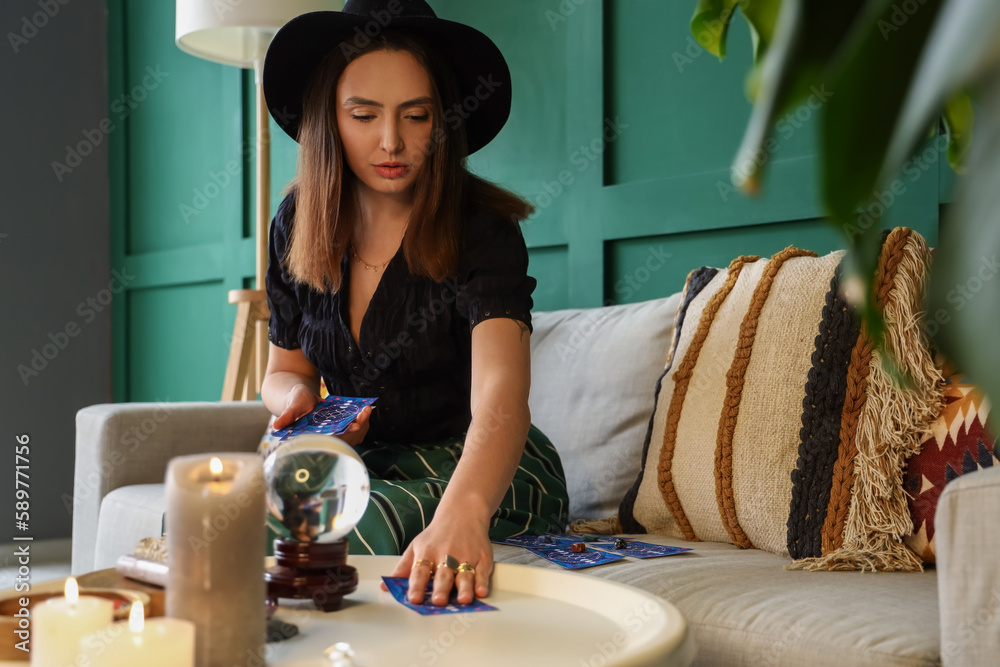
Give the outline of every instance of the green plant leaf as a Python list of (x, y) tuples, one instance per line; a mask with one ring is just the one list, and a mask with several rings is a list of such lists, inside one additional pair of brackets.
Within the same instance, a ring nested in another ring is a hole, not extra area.
[(894, 132), (882, 169), (882, 180), (893, 178), (921, 140), (925, 128), (934, 122), (946, 100), (955, 91), (961, 89), (995, 67), (1000, 61), (1000, 3), (995, 0), (946, 0), (920, 61)]
[(725, 57), (728, 28), (737, 4), (737, 0), (699, 0), (690, 24), (691, 31), (697, 42), (705, 49), (720, 59)]
[(829, 221), (846, 236), (857, 276), (867, 297), (859, 311), (889, 373), (905, 385), (907, 381), (889, 355), (885, 354), (882, 316), (871, 294), (880, 244), (881, 215), (867, 219), (868, 225), (859, 225), (854, 211), (873, 200), (881, 165), (916, 63), (943, 0), (924, 0), (910, 15), (892, 0), (858, 0), (842, 3), (810, 2), (806, 0), (786, 0), (782, 5), (771, 44), (761, 70), (759, 97), (732, 170), (734, 183), (748, 193), (758, 191), (769, 153), (772, 129), (777, 120), (804, 99), (813, 111), (823, 107), (823, 200), (832, 217)]
[(1000, 347), (997, 342), (997, 332), (1000, 327), (1000, 214), (1000, 113), (1000, 64), (981, 83), (977, 96), (980, 108), (975, 137), (969, 155), (968, 173), (959, 180), (955, 202), (942, 226), (939, 247), (934, 262), (928, 308), (928, 332), (948, 358), (973, 382), (979, 384), (994, 402), (1000, 399)]
[(1000, 353), (995, 342), (1000, 298), (1000, 280), (985, 280), (1000, 249), (1000, 191), (996, 187), (1000, 174), (1000, 50), (1000, 4), (994, 0), (946, 0), (920, 61), (883, 164), (882, 180), (898, 172), (922, 137), (923, 130), (937, 117), (946, 101), (955, 91), (988, 79), (975, 140), (971, 141), (968, 174), (960, 180), (956, 200), (941, 228), (928, 299), (927, 330), (936, 345), (995, 401), (1000, 395)]
[[(859, 258), (859, 277), (868, 291), (874, 287), (879, 244), (878, 235), (858, 232), (881, 228), (881, 214), (888, 205), (880, 195), (887, 187), (879, 179), (892, 134), (919, 60), (943, 0), (927, 0), (922, 4), (913, 4), (910, 14), (903, 9), (904, 5), (886, 0), (872, 0), (865, 8), (847, 37), (835, 63), (831, 65), (829, 78), (830, 96), (821, 120), (821, 190), (825, 207), (831, 215), (831, 221), (845, 232), (853, 254)], [(901, 385), (912, 386), (912, 379), (905, 376), (884, 346), (882, 314), (871, 299), (860, 313), (881, 353), (880, 358), (887, 373)], [(872, 210), (881, 213), (873, 221)]]
[(772, 40), (781, 0), (699, 0), (690, 24), (690, 29), (696, 40), (701, 46), (721, 60), (725, 57), (729, 25), (733, 20), (737, 7), (741, 9), (751, 31), (755, 64), (759, 64)]
[(944, 0), (924, 0), (922, 4), (912, 3), (913, 13), (907, 13), (901, 4), (887, 0), (873, 0), (868, 5), (846, 40), (837, 62), (831, 68), (829, 80), (830, 97), (823, 114), (821, 130), (822, 154), (822, 193), (827, 210), (844, 223), (851, 221), (860, 205), (867, 203), (876, 192), (889, 144), (920, 57)]
[(1000, 3), (996, 0), (929, 0), (908, 4), (884, 0), (848, 0), (839, 3), (808, 0), (782, 1), (770, 44), (765, 47), (759, 70), (747, 80), (751, 93), (759, 80), (759, 92), (732, 170), (733, 183), (750, 194), (760, 190), (775, 122), (796, 104), (827, 84), (833, 101), (825, 111), (823, 147), (833, 153), (823, 161), (824, 198), (835, 225), (848, 234), (855, 273), (865, 285), (866, 302), (860, 306), (870, 334), (882, 349), (882, 318), (870, 295), (879, 247), (877, 223), (850, 231), (857, 205), (870, 202), (877, 188), (895, 177), (954, 92), (981, 82), (988, 73), (988, 91), (977, 123), (977, 139), (970, 142), (971, 108), (963, 98), (956, 98), (944, 110), (949, 143), (949, 159), (959, 166), (968, 151), (969, 174), (959, 182), (960, 190), (951, 213), (942, 227), (929, 298), (928, 331), (940, 348), (990, 396), (1000, 398), (1000, 355), (995, 332), (1000, 326), (1000, 265), (997, 260), (1000, 250), (1000, 146)]
[(748, 101), (754, 102), (759, 92), (762, 69), (762, 62), (773, 39), (775, 27), (782, 0), (743, 0), (739, 5), (751, 31), (754, 53), (754, 65), (748, 73), (745, 82), (745, 91)]
[[(854, 283), (855, 287), (852, 291), (861, 295), (862, 301), (854, 304), (857, 313), (876, 349), (881, 353), (879, 358), (885, 371), (897, 385), (906, 387), (913, 386), (913, 380), (902, 369), (886, 348), (884, 333), (885, 327), (882, 312), (877, 303), (875, 278), (882, 247), (883, 237), (881, 214), (871, 216), (869, 224), (852, 227), (838, 225), (847, 236), (849, 251), (845, 259), (845, 275), (847, 283)], [(828, 221), (837, 225), (835, 218)]]
[(942, 115), (942, 120), (948, 140), (948, 147), (947, 152), (949, 163), (954, 170), (960, 174), (964, 172), (966, 156), (971, 143), (974, 120), (974, 113), (971, 96), (966, 91), (960, 91), (951, 96), (945, 106)]
[(865, 0), (844, 0), (840, 2), (816, 2), (812, 0), (784, 0), (780, 5), (772, 39), (761, 64), (760, 87), (751, 117), (733, 165), (732, 178), (734, 185), (749, 193), (759, 192), (763, 173), (769, 154), (767, 147), (776, 121), (792, 106), (821, 90), (826, 81), (828, 64), (834, 60), (847, 34), (862, 10)]
[(759, 64), (773, 40), (774, 32), (781, 3), (781, 0), (741, 0), (739, 6), (750, 27), (753, 43), (755, 64)]

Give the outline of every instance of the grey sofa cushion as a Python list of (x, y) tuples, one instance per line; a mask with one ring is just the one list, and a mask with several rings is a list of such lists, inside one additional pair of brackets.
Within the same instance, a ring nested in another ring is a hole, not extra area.
[(140, 540), (149, 537), (157, 537), (163, 535), (163, 521), (166, 505), (164, 484), (140, 484), (117, 488), (105, 496), (101, 504), (98, 522), (94, 569), (113, 568), (120, 555), (132, 554)]
[[(664, 536), (634, 535), (637, 540), (695, 548), (689, 554), (645, 560), (629, 559), (576, 572), (635, 586), (672, 602), (689, 621), (697, 646), (696, 665), (725, 665), (735, 667), (845, 667), (922, 667), (941, 664), (937, 582), (935, 570), (916, 573), (809, 572), (783, 569), (789, 559), (759, 550), (745, 550), (730, 544), (702, 542), (692, 543)], [(521, 548), (494, 544), (495, 561), (562, 569)], [(608, 637), (594, 637), (595, 647), (608, 641)]]
[(655, 384), (663, 369), (673, 330), (673, 321), (681, 297), (680, 293), (656, 300), (596, 309), (573, 309), (532, 313), (532, 375), (529, 402), (532, 422), (550, 439), (559, 452), (567, 479), (571, 518), (600, 518), (616, 515), (621, 501), (638, 474), (643, 442), (653, 409)]

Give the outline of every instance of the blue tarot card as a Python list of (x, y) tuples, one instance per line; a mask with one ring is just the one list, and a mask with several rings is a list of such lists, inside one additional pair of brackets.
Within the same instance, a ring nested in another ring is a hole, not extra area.
[(565, 536), (548, 534), (550, 535), (521, 535), (505, 538), (493, 540), (494, 543), (503, 544), (527, 548), (533, 547), (542, 548), (548, 548), (568, 545), (573, 543), (583, 541), (577, 536)]
[(648, 558), (654, 558), (674, 555), (691, 551), (691, 548), (687, 548), (659, 545), (626, 539), (626, 547), (622, 548), (618, 548), (614, 547), (613, 543), (598, 543), (592, 544), (593, 548), (620, 555), (643, 559)]
[(521, 535), (493, 540), (494, 543), (505, 544), (527, 548), (535, 547), (540, 548), (549, 548), (570, 545), (574, 543), (584, 543), (590, 545), (613, 544), (614, 538), (602, 535), (584, 534), (557, 534), (552, 533), (541, 535)]
[(437, 615), (497, 610), (498, 609), (475, 598), (471, 604), (461, 604), (457, 602), (457, 589), (453, 588), (447, 605), (439, 606), (429, 603), (433, 587), (433, 579), (428, 582), (425, 592), (425, 602), (421, 604), (412, 604), (407, 597), (409, 580), (405, 577), (385, 577), (381, 577), (391, 593), (396, 600), (405, 606), (416, 611), (422, 615)]
[(588, 544), (588, 549), (582, 552), (575, 552), (567, 546), (542, 548), (536, 547), (527, 547), (529, 551), (563, 567), (570, 569), (580, 569), (604, 564), (624, 559), (622, 555), (591, 549)]
[(377, 398), (344, 397), (331, 395), (315, 407), (313, 411), (304, 416), (286, 428), (275, 430), (270, 434), (273, 439), (282, 442), (293, 436), (308, 433), (317, 433), (329, 435), (336, 435), (344, 432), (365, 406), (374, 404)]
[(553, 534), (552, 537), (568, 543), (584, 543), (588, 545), (597, 545), (606, 543), (613, 544), (615, 538), (607, 535), (587, 534)]

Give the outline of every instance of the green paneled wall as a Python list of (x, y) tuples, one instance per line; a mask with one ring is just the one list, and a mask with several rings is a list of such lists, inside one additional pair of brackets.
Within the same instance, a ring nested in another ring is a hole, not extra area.
[(128, 298), (113, 313), (113, 396), (116, 401), (170, 400), (219, 400), (236, 308), (227, 302), (228, 290), (243, 287), (245, 277), (254, 273), (253, 241), (247, 233), (251, 217), (253, 154), (243, 143), (249, 126), (243, 103), (250, 96), (244, 71), (210, 63), (183, 52), (174, 45), (174, 3), (170, 1), (109, 0), (109, 102), (113, 118), (123, 118), (109, 138), (111, 157), (112, 266), (125, 266), (134, 279), (128, 284)]
[[(505, 0), (430, 0), (438, 15), (473, 25), (493, 37), (507, 57), (512, 70), (514, 107), (507, 126), (491, 145), (470, 158), (471, 169), (528, 197), (538, 210), (523, 226), (531, 257), (531, 272), (537, 279), (536, 310), (642, 301), (679, 291), (688, 272), (702, 265), (724, 266), (737, 254), (769, 255), (793, 243), (823, 253), (843, 246), (839, 235), (822, 223), (817, 191), (816, 111), (806, 104), (788, 117), (777, 134), (765, 194), (753, 200), (729, 187), (729, 167), (751, 109), (742, 89), (750, 61), (750, 37), (743, 18), (737, 18), (729, 33), (729, 57), (721, 63), (694, 43), (687, 28), (695, 1), (619, 0)], [(125, 131), (112, 133), (112, 262), (136, 275), (124, 308), (114, 312), (115, 400), (218, 400), (236, 309), (226, 301), (228, 289), (254, 286), (253, 238), (254, 90), (252, 73), (201, 61), (174, 46), (174, 3), (170, 0), (109, 0), (111, 100), (142, 85), (150, 67), (166, 73), (120, 124)], [(949, 200), (954, 178), (950, 169), (937, 160), (899, 175), (905, 193), (889, 210), (887, 224), (907, 224), (936, 242), (940, 205)], [(297, 145), (271, 122), (272, 214), (295, 171)]]
[[(218, 281), (131, 290), (128, 301), (129, 355), (134, 360), (142, 360), (128, 365), (128, 384), (130, 391), (142, 397), (134, 400), (174, 401), (179, 400), (218, 400), (221, 391), (219, 363), (219, 348), (228, 346), (224, 333), (231, 337), (233, 323), (225, 308), (219, 308), (220, 290)], [(190, 398), (194, 387), (206, 387), (207, 398)]]

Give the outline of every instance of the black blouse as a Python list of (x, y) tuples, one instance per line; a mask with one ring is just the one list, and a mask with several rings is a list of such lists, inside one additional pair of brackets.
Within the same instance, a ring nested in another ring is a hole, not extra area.
[(478, 210), (468, 217), (457, 274), (440, 283), (410, 274), (401, 246), (385, 268), (360, 327), (359, 346), (355, 344), (348, 325), (349, 257), (346, 253), (341, 265), (343, 280), (339, 293), (322, 293), (291, 279), (281, 263), (293, 224), (294, 194), (289, 194), (280, 204), (269, 231), (269, 259), (265, 284), (270, 313), (269, 340), (284, 349), (301, 349), (308, 360), (318, 369), (331, 395), (378, 397), (365, 441), (424, 442), (462, 434), (470, 425), (471, 359), (471, 331), (480, 321), (501, 316), (521, 320), (531, 329), (530, 313), (536, 280), (527, 275), (528, 253), (519, 225), (492, 211)]

